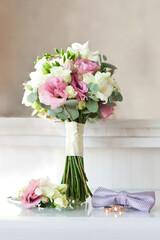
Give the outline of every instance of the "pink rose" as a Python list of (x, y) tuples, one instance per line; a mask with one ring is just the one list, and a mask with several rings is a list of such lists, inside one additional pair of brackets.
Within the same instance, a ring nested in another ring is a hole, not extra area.
[(100, 66), (94, 62), (91, 61), (86, 59), (81, 59), (77, 61), (76, 60), (75, 65), (78, 66), (77, 73), (81, 75), (89, 72), (90, 73), (94, 74), (96, 72), (100, 69)]
[(100, 106), (101, 115), (103, 116), (103, 120), (105, 123), (105, 121), (108, 117), (114, 113), (114, 107), (112, 107), (102, 103), (100, 103), (99, 108)]
[(23, 194), (20, 198), (21, 204), (26, 208), (30, 208), (39, 204), (41, 200), (41, 196), (36, 195), (35, 193), (35, 189), (40, 187), (40, 179), (36, 180), (32, 180), (30, 181), (28, 186), (24, 189), (24, 193)]
[(39, 90), (39, 96), (40, 102), (46, 105), (51, 105), (51, 109), (55, 109), (57, 108), (66, 101), (67, 97), (67, 93), (65, 90), (67, 83), (62, 81), (64, 80), (60, 77), (49, 77), (44, 84), (40, 85)]
[(83, 100), (87, 97), (88, 87), (87, 89), (87, 84), (83, 82), (78, 79), (78, 75), (77, 74), (73, 74), (71, 83), (70, 83), (71, 85), (77, 93), (76, 98), (78, 100)]

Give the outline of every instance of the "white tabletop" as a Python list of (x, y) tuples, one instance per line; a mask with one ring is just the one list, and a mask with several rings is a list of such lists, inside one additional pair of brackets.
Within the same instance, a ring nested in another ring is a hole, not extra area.
[(117, 214), (105, 215), (103, 208), (94, 209), (91, 207), (90, 200), (88, 203), (74, 209), (66, 209), (62, 210), (52, 209), (25, 209), (18, 203), (9, 202), (7, 199), (0, 199), (0, 240), (19, 240), (36, 239), (40, 240), (51, 239), (59, 240), (63, 239), (93, 239), (97, 240), (102, 239), (115, 239), (119, 240), (123, 239), (136, 240), (142, 239), (149, 240), (147, 239), (160, 240), (160, 191), (156, 191), (156, 203), (150, 213), (145, 213), (130, 209), (125, 210), (124, 214), (120, 215)]

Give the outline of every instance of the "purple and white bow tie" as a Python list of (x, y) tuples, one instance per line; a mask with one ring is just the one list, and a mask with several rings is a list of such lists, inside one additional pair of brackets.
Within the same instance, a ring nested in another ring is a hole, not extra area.
[(95, 208), (100, 207), (104, 207), (110, 205), (122, 205), (126, 207), (131, 207), (138, 210), (146, 212), (149, 212), (154, 205), (155, 203), (155, 192), (152, 191), (148, 192), (128, 193), (130, 192), (124, 191), (118, 192), (101, 187), (99, 187), (94, 193), (92, 199), (92, 206)]

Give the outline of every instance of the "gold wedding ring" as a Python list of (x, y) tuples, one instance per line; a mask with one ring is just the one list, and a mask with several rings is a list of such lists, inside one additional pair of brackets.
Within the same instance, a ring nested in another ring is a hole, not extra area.
[(112, 205), (114, 206), (106, 206), (104, 207), (104, 211), (107, 215), (107, 213), (118, 212), (124, 212), (124, 207), (122, 206), (116, 205)]

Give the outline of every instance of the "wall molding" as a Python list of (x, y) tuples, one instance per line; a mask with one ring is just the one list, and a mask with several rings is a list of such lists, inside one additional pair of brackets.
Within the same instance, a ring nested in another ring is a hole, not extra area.
[[(85, 124), (85, 147), (102, 147), (125, 148), (160, 148), (160, 120), (107, 120), (106, 123), (100, 124)], [(34, 146), (65, 147), (65, 128), (64, 123), (55, 123), (49, 120), (44, 119), (32, 118), (0, 118), (0, 146)]]

